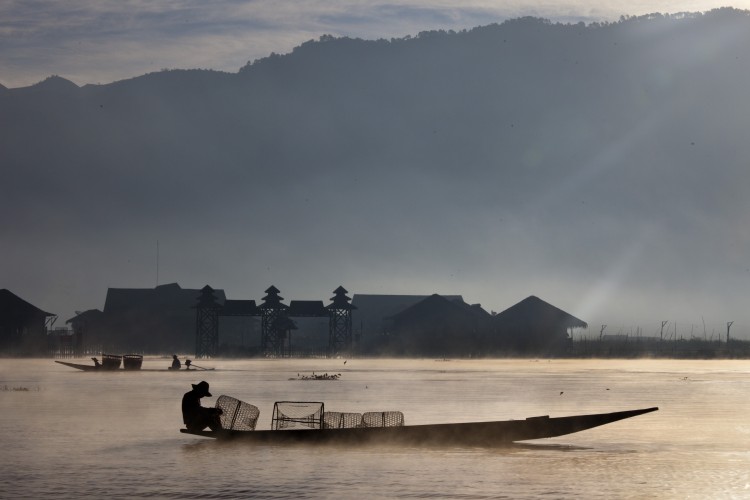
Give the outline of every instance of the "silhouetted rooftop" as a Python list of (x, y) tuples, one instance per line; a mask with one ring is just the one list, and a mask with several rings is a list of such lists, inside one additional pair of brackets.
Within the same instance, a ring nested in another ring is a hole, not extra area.
[[(103, 312), (108, 315), (128, 312), (134, 309), (159, 309), (163, 310), (170, 309), (190, 309), (194, 308), (198, 299), (201, 295), (201, 290), (195, 289), (183, 289), (176, 283), (161, 285), (151, 289), (108, 288)], [(224, 290), (213, 290), (217, 301), (221, 306), (225, 300)]]
[(81, 312), (77, 312), (76, 316), (67, 320), (65, 324), (74, 323), (78, 321), (98, 320), (103, 317), (103, 312), (97, 309), (91, 309)]
[(323, 301), (312, 301), (292, 300), (290, 303), (289, 312), (289, 316), (308, 317), (328, 317), (328, 311), (323, 305)]
[(0, 316), (5, 318), (9, 317), (20, 318), (37, 317), (41, 316), (45, 317), (55, 316), (55, 314), (46, 312), (27, 302), (6, 289), (0, 289)]
[(229, 300), (229, 299), (224, 302), (224, 306), (221, 311), (221, 315), (228, 316), (254, 316), (260, 314), (260, 310), (257, 306), (255, 300)]
[(500, 323), (511, 323), (515, 324), (522, 323), (548, 323), (563, 326), (567, 328), (587, 328), (587, 323), (552, 305), (542, 300), (535, 296), (530, 296), (493, 317), (493, 321)]
[(434, 294), (395, 314), (391, 318), (396, 321), (400, 320), (408, 316), (426, 317), (438, 314), (444, 315), (449, 314), (480, 318), (486, 319), (491, 316), (478, 305), (474, 306), (467, 304), (461, 299), (452, 299), (436, 294)]
[[(375, 319), (380, 320), (391, 317), (400, 312), (429, 297), (429, 295), (386, 295), (364, 294), (354, 294), (352, 304), (359, 310), (359, 314), (366, 316), (370, 319)], [(452, 301), (457, 300), (463, 302), (462, 296), (458, 295), (447, 295), (441, 297)]]

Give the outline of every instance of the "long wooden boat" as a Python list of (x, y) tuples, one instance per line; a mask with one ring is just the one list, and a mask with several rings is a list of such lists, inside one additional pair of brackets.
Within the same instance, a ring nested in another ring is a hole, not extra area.
[(547, 416), (535, 417), (519, 420), (385, 427), (347, 428), (341, 429), (310, 429), (245, 431), (231, 430), (207, 431), (192, 432), (186, 429), (180, 429), (182, 433), (223, 440), (240, 439), (253, 443), (288, 443), (293, 442), (357, 444), (394, 443), (413, 445), (494, 446), (516, 442), (561, 436), (589, 429), (658, 410), (657, 406), (649, 408), (598, 414), (593, 414), (551, 418)]
[(87, 365), (56, 360), (54, 362), (80, 370), (85, 371), (110, 372), (151, 372), (156, 371), (161, 372), (165, 371), (182, 372), (189, 372), (191, 373), (201, 371), (213, 371), (215, 368), (205, 368), (197, 369), (197, 368), (174, 370), (170, 367), (162, 369), (149, 369), (137, 368), (129, 369), (117, 367), (118, 368), (107, 368), (103, 366)]

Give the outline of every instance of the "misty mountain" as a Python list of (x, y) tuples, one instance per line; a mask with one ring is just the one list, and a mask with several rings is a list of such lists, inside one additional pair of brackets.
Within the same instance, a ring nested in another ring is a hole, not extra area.
[[(548, 283), (557, 292), (578, 281), (592, 282), (628, 264), (623, 286), (656, 292), (677, 287), (710, 301), (745, 286), (746, 231), (750, 114), (750, 15), (745, 11), (722, 9), (703, 14), (653, 15), (602, 24), (560, 24), (526, 17), (460, 32), (424, 32), (410, 38), (370, 41), (326, 36), (248, 64), (234, 74), (205, 70), (167, 70), (105, 85), (78, 86), (56, 75), (34, 86), (0, 91), (2, 254), (10, 283), (64, 283), (53, 290), (77, 298), (76, 308), (96, 307), (90, 302), (107, 288), (152, 279), (150, 253), (155, 239), (173, 241), (172, 279), (190, 285), (257, 290), (280, 280), (315, 281), (332, 290), (341, 283), (360, 293), (375, 292), (350, 283), (366, 282), (365, 273), (383, 273), (383, 281), (411, 280), (421, 287), (445, 273), (429, 292), (467, 293), (477, 280), (511, 304)], [(523, 281), (538, 285), (531, 290), (506, 290)], [(463, 276), (447, 283), (447, 269)], [(58, 307), (36, 299), (45, 308)]]

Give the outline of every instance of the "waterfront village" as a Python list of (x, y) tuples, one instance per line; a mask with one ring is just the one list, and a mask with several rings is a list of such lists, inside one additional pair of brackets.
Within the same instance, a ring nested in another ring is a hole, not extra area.
[(143, 289), (108, 288), (103, 310), (91, 309), (79, 312), (56, 327), (57, 315), (42, 310), (6, 289), (0, 290), (0, 355), (69, 358), (111, 353), (163, 354), (184, 353), (198, 358), (221, 357), (314, 357), (361, 356), (460, 358), (502, 357), (613, 357), (750, 358), (750, 342), (728, 338), (718, 339), (712, 339), (635, 335), (608, 335), (574, 336), (575, 331), (589, 328), (586, 322), (535, 296), (529, 296), (499, 313), (485, 311), (480, 304), (467, 304), (461, 295), (395, 295), (351, 294), (341, 286), (334, 290), (328, 304), (321, 300), (285, 300), (275, 286), (268, 287), (261, 301), (228, 299), (223, 290), (206, 286), (201, 289), (183, 289), (176, 282)]

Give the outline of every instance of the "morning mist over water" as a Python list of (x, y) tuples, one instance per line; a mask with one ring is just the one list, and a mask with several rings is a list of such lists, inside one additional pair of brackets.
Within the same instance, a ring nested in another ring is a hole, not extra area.
[[(0, 456), (4, 477), (0, 492), (6, 497), (71, 498), (105, 495), (110, 498), (154, 497), (171, 498), (312, 498), (351, 497), (536, 498), (743, 498), (750, 487), (748, 446), (748, 361), (588, 360), (445, 360), (341, 359), (211, 360), (216, 372), (167, 372), (170, 358), (145, 358), (142, 371), (85, 373), (45, 360), (4, 360), (0, 367), (0, 432), (4, 451)], [(660, 411), (569, 435), (501, 447), (371, 445), (367, 446), (253, 445), (240, 442), (224, 443), (181, 433), (180, 397), (201, 379), (210, 382), (212, 396), (202, 403), (209, 407), (224, 393), (259, 407), (258, 429), (269, 429), (275, 400), (323, 401), (327, 411), (403, 411), (406, 425), (515, 419), (546, 415), (553, 417), (658, 406)], [(300, 380), (296, 374), (342, 373), (338, 380)]]
[(372, 40), (325, 37), (302, 44), (289, 53), (262, 58), (233, 73), (198, 70), (157, 72), (105, 85), (77, 86), (58, 76), (26, 88), (0, 89), (0, 148), (2, 152), (2, 286), (64, 320), (81, 310), (101, 308), (107, 287), (142, 288), (173, 281), (192, 289), (208, 284), (225, 290), (229, 298), (255, 298), (271, 283), (296, 299), (320, 299), (340, 283), (353, 293), (462, 294), (468, 302), (499, 312), (529, 295), (538, 295), (594, 325), (608, 324), (610, 332), (639, 326), (654, 335), (663, 319), (720, 332), (730, 320), (738, 338), (750, 335), (745, 299), (748, 280), (746, 214), (748, 101), (744, 92), (750, 82), (748, 12), (725, 9), (702, 14), (646, 17), (602, 24), (561, 24), (527, 17), (459, 32), (432, 31), (398, 39)]

